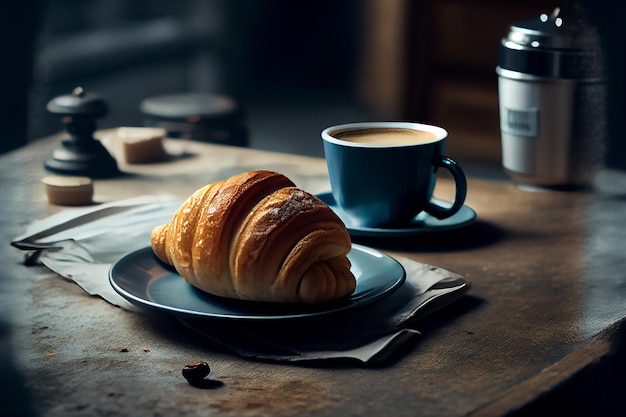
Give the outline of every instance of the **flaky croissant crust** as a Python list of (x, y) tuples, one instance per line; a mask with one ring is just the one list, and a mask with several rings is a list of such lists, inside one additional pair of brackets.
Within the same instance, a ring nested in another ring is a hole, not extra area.
[(151, 245), (156, 256), (165, 263), (173, 266), (182, 277), (195, 287), (214, 295), (244, 300), (299, 303), (319, 303), (333, 301), (353, 293), (356, 284), (347, 255), (351, 248), (350, 236), (341, 220), (326, 204), (313, 195), (298, 188), (284, 175), (269, 171), (252, 171), (210, 184), (196, 191), (175, 213), (170, 223), (158, 226), (151, 233)]

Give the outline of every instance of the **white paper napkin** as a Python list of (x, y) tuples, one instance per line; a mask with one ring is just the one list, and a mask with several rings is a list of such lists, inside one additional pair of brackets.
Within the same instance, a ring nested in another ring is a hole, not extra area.
[[(333, 315), (276, 322), (229, 321), (180, 317), (183, 323), (204, 336), (233, 350), (244, 357), (284, 361), (317, 360), (337, 358), (347, 358), (368, 362), (386, 359), (403, 343), (419, 333), (413, 326), (416, 319), (456, 300), (470, 289), (470, 283), (457, 274), (405, 258), (395, 257), (405, 269), (407, 276), (405, 283), (390, 295), (370, 305)], [(158, 195), (141, 197), (82, 209), (70, 209), (31, 224), (24, 234), (13, 241), (12, 245), (28, 252), (25, 264), (40, 263), (67, 279), (73, 281), (90, 295), (97, 296), (116, 306), (138, 312), (145, 312), (114, 291), (109, 282), (108, 275), (111, 265), (125, 254), (149, 245), (151, 232), (154, 227), (169, 221), (182, 202), (171, 196)]]

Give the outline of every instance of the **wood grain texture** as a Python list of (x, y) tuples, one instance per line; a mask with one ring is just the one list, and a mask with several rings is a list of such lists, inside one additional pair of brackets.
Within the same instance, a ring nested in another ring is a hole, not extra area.
[[(623, 335), (624, 306), (626, 302), (626, 258), (623, 251), (626, 229), (621, 227), (626, 211), (626, 174), (613, 171), (602, 172), (593, 191), (572, 193), (518, 190), (510, 181), (469, 177), (467, 204), (479, 213), (477, 221), (465, 229), (401, 240), (363, 242), (382, 250), (451, 270), (472, 281), (472, 291), (453, 305), (415, 324), (423, 335), (387, 363), (373, 367), (343, 362), (318, 363), (300, 366), (245, 360), (195, 335), (169, 316), (142, 316), (123, 311), (84, 294), (79, 288), (41, 267), (22, 265), (23, 254), (8, 244), (31, 221), (61, 209), (47, 204), (40, 181), (44, 174), (43, 163), (59, 139), (51, 137), (0, 157), (1, 188), (6, 197), (0, 207), (0, 232), (7, 246), (2, 253), (2, 296), (12, 301), (2, 306), (11, 325), (17, 363), (36, 410), (43, 416), (118, 415), (159, 413), (167, 416), (222, 415), (286, 416), (384, 415), (393, 412), (394, 416), (509, 415), (567, 388), (602, 379), (606, 385), (619, 380), (623, 355), (614, 354)], [(171, 151), (183, 147), (186, 151), (167, 163), (137, 167), (122, 178), (94, 181), (96, 202), (101, 202), (158, 192), (187, 196), (200, 184), (254, 167), (282, 172), (312, 193), (328, 191), (325, 160), (180, 141), (166, 144)], [(186, 362), (207, 360), (214, 371), (213, 378), (224, 383), (217, 389), (200, 391), (188, 385), (179, 373)], [(614, 410), (611, 397), (588, 400), (589, 409)], [(445, 178), (437, 190), (444, 195), (453, 187)]]

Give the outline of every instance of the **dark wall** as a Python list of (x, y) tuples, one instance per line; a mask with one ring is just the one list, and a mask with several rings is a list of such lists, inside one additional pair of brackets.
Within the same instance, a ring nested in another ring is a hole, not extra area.
[[(305, 86), (337, 89), (350, 92), (359, 56), (360, 4), (358, 0), (318, 0), (314, 1), (266, 0), (260, 3), (264, 6), (255, 10), (256, 16), (248, 16), (245, 20), (254, 26), (253, 31), (236, 31), (240, 36), (249, 37), (247, 53), (249, 67), (245, 78), (254, 86), (259, 85)], [(249, 13), (246, 7), (232, 10), (235, 21)]]
[(40, 2), (36, 0), (7, 1), (0, 1), (0, 45), (2, 49), (0, 57), (0, 153), (21, 146), (27, 142), (27, 124), (28, 101), (27, 92), (32, 80), (33, 58), (33, 47), (35, 40), (36, 32), (40, 22), (39, 8)]
[(582, 4), (588, 13), (590, 19), (598, 29), (604, 50), (607, 67), (609, 109), (608, 114), (610, 145), (606, 163), (611, 167), (622, 169), (626, 169), (626, 124), (624, 120), (626, 113), (626, 56), (625, 52), (626, 38), (626, 25), (623, 20), (626, 16), (623, 2), (619, 0), (582, 0)]

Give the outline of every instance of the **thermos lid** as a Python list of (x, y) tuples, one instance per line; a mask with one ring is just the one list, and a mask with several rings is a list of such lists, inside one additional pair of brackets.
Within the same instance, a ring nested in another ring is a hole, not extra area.
[(509, 34), (501, 40), (498, 67), (498, 73), (511, 71), (517, 73), (520, 78), (526, 76), (571, 79), (595, 79), (604, 77), (601, 53), (597, 36), (582, 20), (573, 14), (562, 15), (561, 9), (556, 8), (551, 15), (543, 14), (537, 18), (511, 24)]

